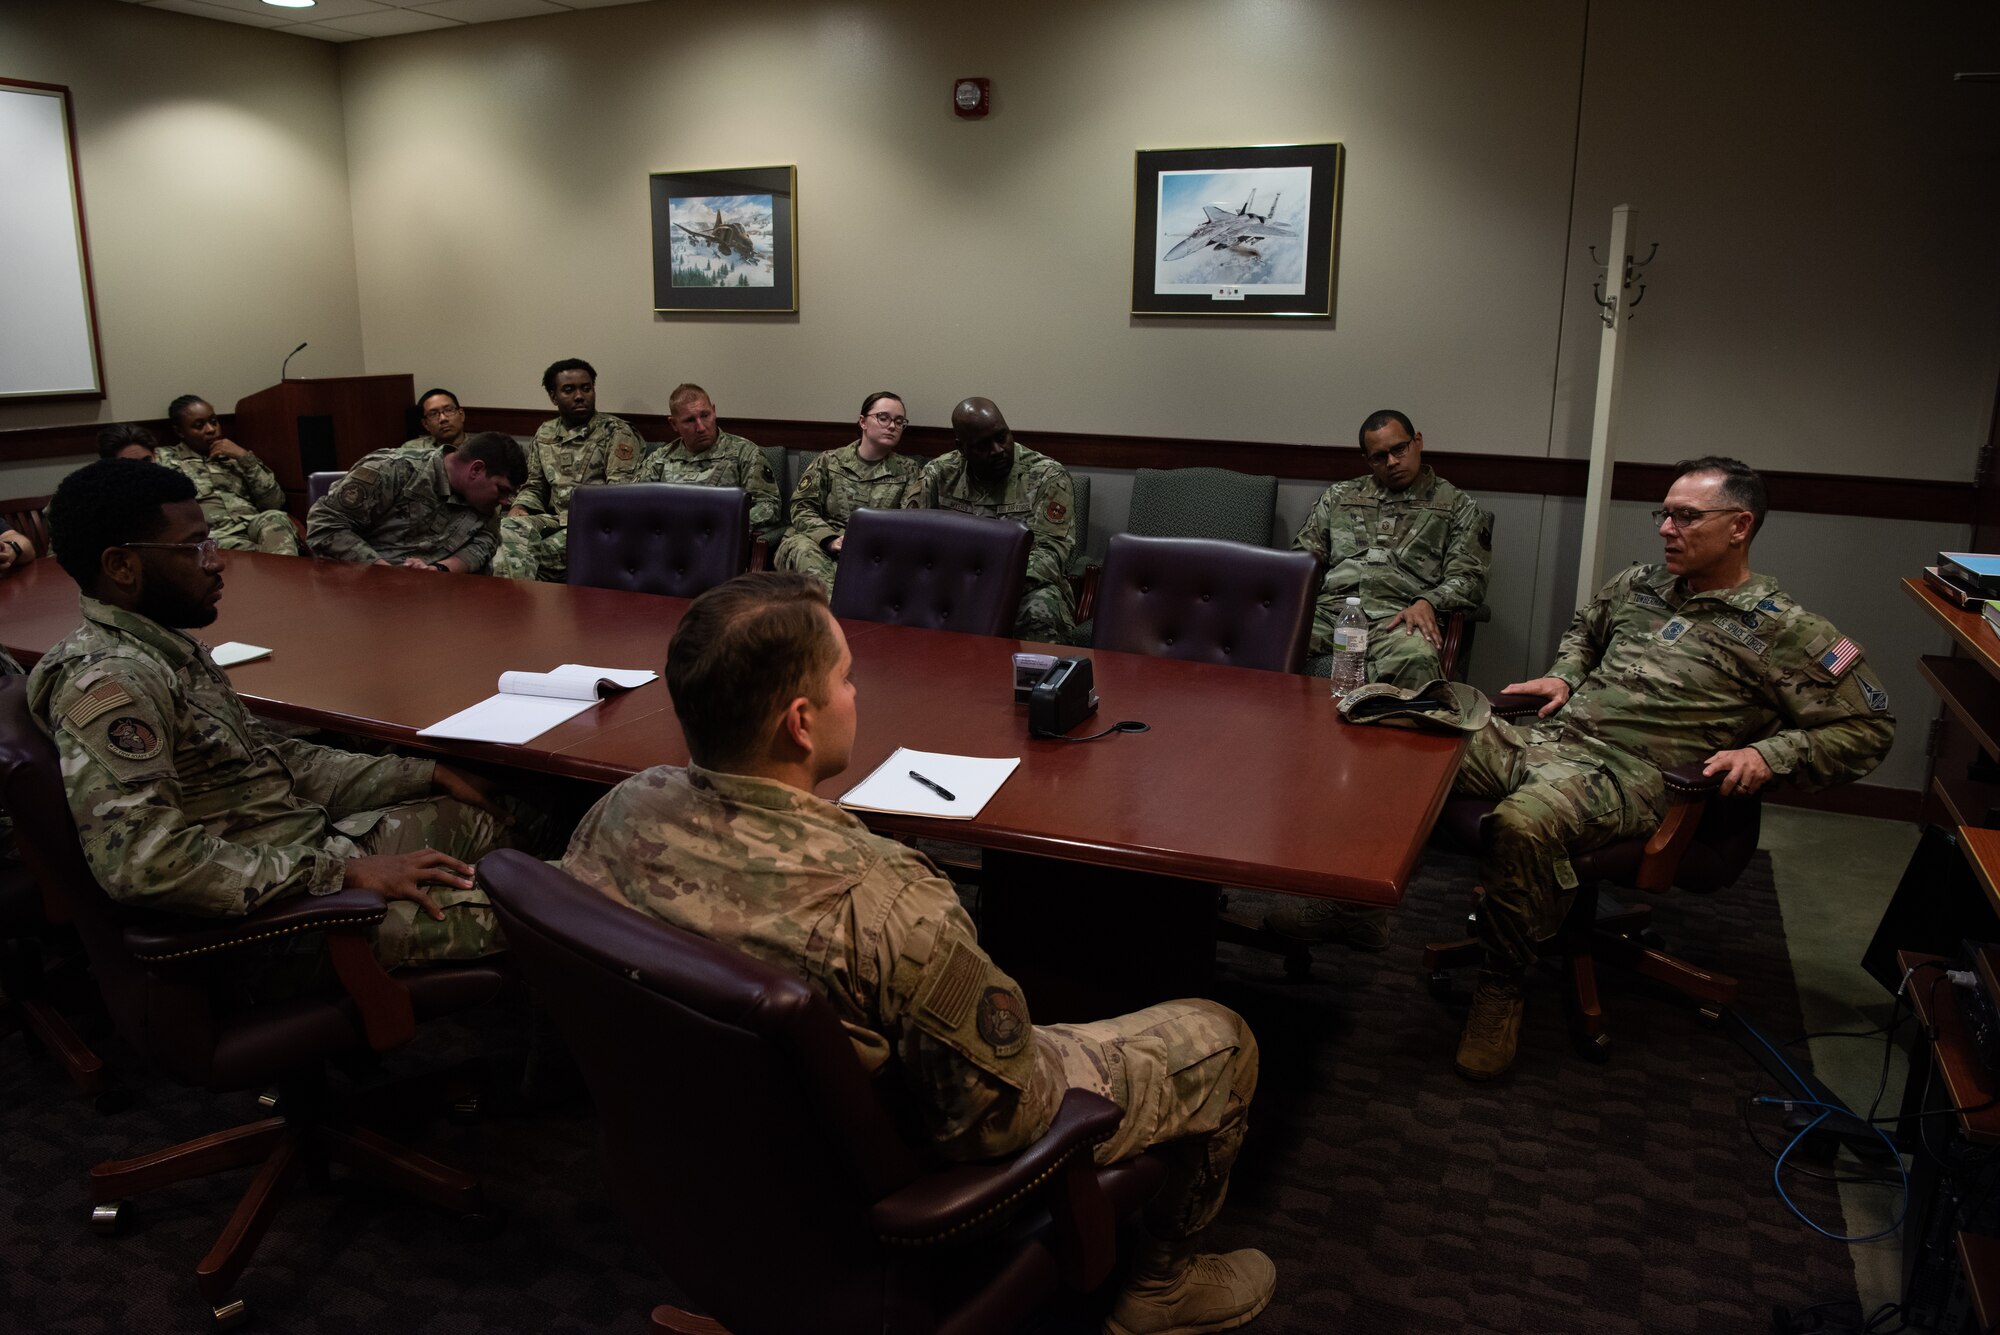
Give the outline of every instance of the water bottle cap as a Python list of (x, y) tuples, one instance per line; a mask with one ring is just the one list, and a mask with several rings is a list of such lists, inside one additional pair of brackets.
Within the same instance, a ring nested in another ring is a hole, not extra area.
[(1345, 599), (1346, 606), (1359, 606), (1361, 601), (1358, 596), (1350, 596)]

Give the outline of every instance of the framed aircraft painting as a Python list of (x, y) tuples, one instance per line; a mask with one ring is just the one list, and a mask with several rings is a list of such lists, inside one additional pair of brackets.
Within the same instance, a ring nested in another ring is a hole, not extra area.
[(1343, 147), (1327, 144), (1138, 151), (1136, 172), (1132, 312), (1139, 315), (1332, 316)]
[(752, 313), (788, 313), (797, 311), (795, 166), (774, 166), (700, 171), (658, 171), (650, 175), (655, 312)]

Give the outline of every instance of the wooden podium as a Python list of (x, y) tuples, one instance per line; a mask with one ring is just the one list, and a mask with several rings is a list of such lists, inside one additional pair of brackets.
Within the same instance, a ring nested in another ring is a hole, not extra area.
[(414, 434), (410, 420), (414, 393), (413, 376), (408, 374), (286, 380), (239, 400), (234, 410), (238, 442), (253, 451), (270, 467), (286, 490), (291, 510), (303, 515), (307, 475), (315, 471), (346, 470), (368, 452), (400, 443)]

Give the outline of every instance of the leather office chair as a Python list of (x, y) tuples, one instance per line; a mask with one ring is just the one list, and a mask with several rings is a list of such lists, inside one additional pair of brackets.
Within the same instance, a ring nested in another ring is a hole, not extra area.
[(68, 921), (59, 902), (47, 896), (23, 866), (0, 866), (0, 994), (0, 1036), (22, 1029), (42, 1051), (59, 1063), (79, 1093), (98, 1099), (100, 1111), (110, 1111), (126, 1101), (107, 1095), (103, 1064), (56, 1007), (49, 995), (50, 976), (43, 961), (43, 939), (49, 927)]
[(51, 496), (38, 496), (0, 500), (0, 529), (12, 529), (32, 539), (37, 557), (46, 557), (51, 551), (46, 516), (46, 509)]
[(1011, 636), (1019, 610), (1031, 540), (1028, 528), (1012, 522), (931, 509), (892, 510), (864, 508), (854, 513), (844, 536), (831, 607), (835, 616), (996, 636)]
[[(245, 1317), (244, 1303), (229, 1296), (287, 1189), (307, 1166), (339, 1161), (464, 1215), (484, 1209), (477, 1180), (348, 1122), (326, 1097), (321, 1066), (335, 1054), (394, 1048), (412, 1036), (416, 1021), (493, 1000), (501, 990), (503, 973), (487, 963), (411, 970), (391, 978), (374, 958), (365, 932), (385, 914), (385, 901), (362, 890), (288, 899), (238, 919), (201, 919), (123, 910), (100, 889), (83, 855), (67, 802), (55, 748), (31, 718), (21, 677), (0, 681), (0, 798), (14, 815), (22, 858), (37, 880), (58, 892), (77, 927), (110, 1015), (125, 1039), (152, 1065), (174, 1080), (218, 1092), (279, 1087), (273, 1116), (157, 1152), (98, 1164), (90, 1173), (93, 1226), (110, 1233), (123, 1222), (129, 1197), (236, 1167), (260, 1166), (225, 1228), (196, 1271), (200, 1294), (225, 1329)], [(343, 992), (259, 1006), (232, 1006), (221, 1000), (212, 984), (228, 975), (231, 952), (256, 941), (321, 931)]]
[(502, 850), (483, 859), (479, 868), (528, 983), (569, 1042), (598, 1108), (609, 1190), (677, 1286), (713, 1317), (661, 1306), (653, 1328), (678, 1335), (904, 1335), (1008, 1331), (1058, 1288), (1094, 1289), (1110, 1271), (1115, 1224), (1158, 1190), (1165, 1165), (1150, 1154), (1097, 1169), (1089, 1149), (1116, 1130), (1117, 1105), (1086, 1091), (1070, 1091), (1047, 1135), (1010, 1160), (942, 1166), (920, 1163), (827, 1001), (796, 976), (642, 914), (523, 854)]
[(1311, 555), (1210, 539), (1147, 537), (1122, 532), (1111, 539), (1099, 581), (1093, 645), (1099, 648), (1285, 672), (1298, 671), (1309, 638), (1317, 563)]
[[(1172, 469), (1136, 469), (1125, 532), (1148, 537), (1206, 538), (1268, 548), (1275, 509), (1277, 478), (1269, 475), (1251, 475), (1220, 468), (1192, 467)], [(1093, 619), (1101, 571), (1095, 566), (1085, 569), (1079, 587), (1078, 624)]]
[(345, 476), (344, 472), (337, 470), (311, 472), (307, 477), (306, 500), (308, 508), (322, 499), (335, 483)]
[(743, 489), (660, 483), (578, 486), (570, 498), (567, 583), (692, 598), (750, 568), (749, 496)]
[[(1595, 1062), (1607, 1058), (1610, 1039), (1603, 1029), (1595, 972), (1598, 961), (1631, 969), (1696, 1001), (1704, 1015), (1714, 1018), (1736, 999), (1738, 980), (1674, 957), (1663, 950), (1649, 924), (1651, 907), (1642, 905), (1600, 913), (1600, 887), (1606, 883), (1658, 894), (1677, 888), (1696, 894), (1714, 893), (1733, 885), (1757, 850), (1761, 819), (1761, 796), (1722, 798), (1719, 779), (1703, 775), (1701, 761), (1664, 771), (1668, 808), (1660, 825), (1647, 837), (1622, 839), (1570, 858), (1579, 884), (1571, 912), (1546, 951), (1561, 960), (1567, 981), (1572, 1033), (1580, 1053)], [(1445, 803), (1433, 837), (1441, 845), (1476, 854), (1483, 849), (1498, 800), (1454, 795)], [(1474, 939), (1427, 944), (1423, 958), (1435, 991), (1447, 986), (1444, 970), (1480, 964), (1484, 951)], [(1540, 697), (1502, 694), (1492, 699), (1496, 716), (1526, 720), (1546, 701)]]

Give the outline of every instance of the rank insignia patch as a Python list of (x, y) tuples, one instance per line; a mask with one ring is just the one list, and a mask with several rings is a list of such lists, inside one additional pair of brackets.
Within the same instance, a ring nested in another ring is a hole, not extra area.
[(1658, 633), (1658, 638), (1662, 641), (1670, 644), (1676, 641), (1690, 629), (1690, 623), (1679, 616), (1675, 616), (1664, 625)]

